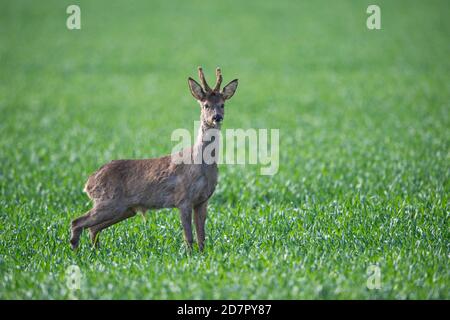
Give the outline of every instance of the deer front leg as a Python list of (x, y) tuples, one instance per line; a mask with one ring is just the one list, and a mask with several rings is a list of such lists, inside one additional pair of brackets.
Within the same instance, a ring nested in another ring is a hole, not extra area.
[(190, 206), (183, 206), (179, 208), (180, 212), (180, 216), (184, 232), (184, 237), (188, 247), (188, 249), (192, 249), (193, 238), (192, 233), (192, 207)]
[(205, 223), (207, 215), (207, 201), (194, 207), (194, 221), (196, 229), (197, 238), (199, 250), (203, 251), (204, 247), (205, 235)]

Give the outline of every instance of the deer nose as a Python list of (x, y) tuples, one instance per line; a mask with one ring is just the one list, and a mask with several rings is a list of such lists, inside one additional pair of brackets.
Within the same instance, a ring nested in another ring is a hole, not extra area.
[(213, 120), (216, 122), (220, 122), (224, 119), (223, 118), (221, 115), (217, 114), (213, 116)]

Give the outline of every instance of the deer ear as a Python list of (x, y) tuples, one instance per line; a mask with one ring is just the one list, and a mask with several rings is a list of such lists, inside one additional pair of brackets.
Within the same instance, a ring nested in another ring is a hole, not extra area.
[(234, 94), (237, 88), (238, 84), (238, 79), (234, 79), (223, 88), (222, 91), (223, 98), (226, 100), (231, 98)]
[(205, 93), (200, 85), (193, 79), (189, 77), (188, 79), (188, 83), (191, 93), (195, 99), (199, 100), (203, 100), (205, 97)]

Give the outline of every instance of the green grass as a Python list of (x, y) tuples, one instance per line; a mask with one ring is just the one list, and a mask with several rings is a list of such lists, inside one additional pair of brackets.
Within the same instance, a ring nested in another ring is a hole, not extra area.
[[(81, 289), (73, 294), (79, 298), (195, 299), (199, 298), (376, 299), (450, 298), (449, 242), (450, 28), (448, 1), (378, 1), (382, 15), (382, 31), (369, 31), (366, 27), (366, 8), (373, 1), (146, 1), (136, 2), (76, 1), (82, 8), (82, 30), (70, 31), (65, 28), (66, 7), (74, 1), (9, 1), (0, 1), (0, 299), (65, 299), (71, 296), (66, 284), (65, 268), (76, 263), (83, 274)], [(188, 255), (183, 245), (181, 228), (177, 210), (164, 210), (147, 213), (147, 222), (136, 216), (101, 233), (102, 249), (92, 250), (84, 233), (79, 251), (71, 252), (68, 242), (70, 221), (92, 206), (82, 190), (88, 175), (104, 163), (116, 158), (147, 158), (168, 154), (174, 145), (169, 136), (175, 128), (192, 128), (200, 113), (188, 90), (186, 77), (196, 75), (196, 66), (203, 65), (210, 79), (216, 66), (221, 65), (226, 82), (238, 76), (241, 86), (226, 108), (225, 128), (280, 128), (280, 169), (274, 177), (260, 176), (258, 166), (220, 166), (219, 186), (210, 202), (206, 252)], [(366, 268), (375, 263), (381, 268), (381, 290), (368, 290)]]

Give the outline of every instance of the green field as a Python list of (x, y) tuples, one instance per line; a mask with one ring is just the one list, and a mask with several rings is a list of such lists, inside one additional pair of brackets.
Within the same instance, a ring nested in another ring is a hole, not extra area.
[[(5, 1), (0, 2), (0, 299), (254, 299), (354, 299), (450, 299), (449, 169), (450, 125), (450, 34), (450, 1), (375, 1), (381, 8), (382, 30), (369, 31), (366, 27), (368, 1), (124, 1), (111, 4), (106, 1)], [(170, 153), (175, 143), (169, 139), (174, 128), (193, 129), (193, 122), (199, 119), (199, 107), (188, 92), (187, 76), (196, 77), (196, 67), (201, 64), (210, 80), (217, 65), (222, 67), (225, 83), (237, 77), (240, 81), (237, 93), (227, 105), (224, 128), (280, 128), (280, 168), (275, 176), (261, 176), (258, 166), (220, 166), (219, 185), (210, 202), (205, 253), (186, 252), (177, 209), (148, 212), (146, 221), (139, 215), (102, 232), (100, 250), (92, 249), (86, 232), (76, 253), (68, 244), (70, 221), (92, 207), (82, 190), (87, 177), (103, 163), (120, 158), (150, 158)], [(82, 30), (66, 29), (66, 6), (76, 3), (81, 7)], [(67, 286), (66, 268), (76, 264), (82, 272), (81, 289), (71, 293)], [(367, 267), (377, 265), (381, 272), (381, 289), (367, 289)]]

